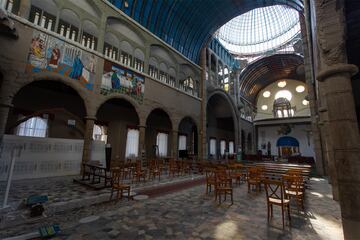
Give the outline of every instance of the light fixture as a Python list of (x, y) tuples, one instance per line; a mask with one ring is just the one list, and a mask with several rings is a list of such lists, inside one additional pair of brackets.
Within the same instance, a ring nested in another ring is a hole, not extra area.
[(264, 92), (263, 93), (263, 97), (267, 98), (270, 97), (271, 94), (270, 91), (266, 91)]
[(261, 109), (265, 111), (266, 109), (267, 111), (268, 107), (267, 105), (263, 105), (262, 104)]
[(296, 92), (301, 93), (305, 91), (305, 87), (302, 85), (300, 85), (296, 87)]
[(309, 103), (309, 101), (305, 99), (302, 101), (303, 106), (304, 104), (306, 107)]
[(277, 83), (278, 87), (283, 88), (285, 87), (287, 83), (285, 82), (287, 81), (281, 81)]
[(128, 1), (126, 0), (124, 2), (124, 7), (127, 8), (129, 7)]

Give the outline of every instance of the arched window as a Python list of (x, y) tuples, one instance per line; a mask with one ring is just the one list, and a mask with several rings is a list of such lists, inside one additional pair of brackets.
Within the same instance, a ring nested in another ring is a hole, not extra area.
[(210, 147), (210, 156), (211, 154), (214, 158), (216, 155), (216, 139), (214, 138), (210, 138), (210, 145), (209, 143)]
[(93, 131), (93, 140), (104, 141), (106, 144), (107, 140), (107, 136), (106, 131), (107, 130), (105, 126), (101, 126), (101, 125), (94, 124)]
[(133, 129), (129, 128), (127, 134), (126, 148), (125, 155), (126, 158), (132, 157), (136, 157), (138, 156), (139, 140), (139, 130), (137, 129)]
[(158, 156), (161, 157), (165, 157), (167, 156), (168, 146), (168, 135), (167, 133), (163, 133), (159, 132), (157, 135), (157, 139), (156, 143), (158, 147)]
[(295, 111), (291, 107), (290, 101), (284, 97), (279, 97), (281, 98), (278, 98), (274, 101), (273, 108), (274, 117), (280, 118), (289, 117), (293, 117)]
[(39, 137), (45, 137), (47, 136), (47, 132), (48, 124), (47, 119), (46, 119), (39, 117), (33, 117), (23, 122), (18, 126), (16, 131), (16, 135), (22, 136)]
[(188, 76), (185, 80), (184, 79), (180, 85), (180, 88), (186, 92), (190, 94), (194, 94), (195, 84), (194, 80), (189, 76), (189, 78)]
[(186, 150), (186, 135), (179, 135), (178, 139), (179, 143), (178, 150)]

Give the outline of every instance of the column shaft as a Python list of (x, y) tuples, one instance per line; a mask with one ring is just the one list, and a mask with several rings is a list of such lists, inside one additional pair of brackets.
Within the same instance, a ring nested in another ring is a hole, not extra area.
[(93, 133), (93, 129), (96, 118), (87, 116), (86, 118), (85, 116), (85, 122), (84, 141), (83, 150), (82, 163), (85, 163), (90, 160), (91, 154), (92, 141)]

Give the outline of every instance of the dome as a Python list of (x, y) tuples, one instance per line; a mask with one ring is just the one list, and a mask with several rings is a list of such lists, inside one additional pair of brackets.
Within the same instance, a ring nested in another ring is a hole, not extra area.
[(241, 55), (252, 55), (264, 53), (278, 48), (288, 43), (296, 37), (300, 31), (299, 13), (294, 9), (281, 4), (267, 7), (257, 8), (232, 19), (220, 28), (217, 33), (217, 37), (222, 44), (231, 52)]

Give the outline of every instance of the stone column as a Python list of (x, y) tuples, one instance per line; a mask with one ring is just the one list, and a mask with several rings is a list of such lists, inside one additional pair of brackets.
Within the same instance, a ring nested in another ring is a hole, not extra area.
[[(328, 117), (327, 108), (325, 102), (326, 101), (321, 101), (324, 106), (319, 107), (318, 112), (319, 110), (320, 122), (322, 125), (323, 130), (324, 134), (324, 145), (326, 146), (324, 149), (324, 155), (327, 161), (328, 166), (329, 178), (329, 182), (332, 186), (333, 199), (337, 201), (339, 200), (339, 194), (338, 187), (337, 174), (335, 161), (334, 156), (334, 146), (333, 146), (331, 141), (330, 140), (330, 135), (332, 130), (329, 125), (329, 121)], [(319, 83), (320, 86), (325, 83)], [(322, 95), (324, 99), (325, 100), (325, 96)]]
[(90, 160), (91, 149), (93, 133), (93, 129), (96, 118), (95, 116), (87, 116), (83, 119), (85, 119), (85, 123), (84, 140), (83, 150), (82, 163), (85, 163)]
[(6, 71), (4, 72), (3, 73), (3, 79), (2, 83), (0, 87), (0, 145), (2, 142), (3, 136), (5, 132), (9, 112), (13, 105), (12, 103), (14, 94), (13, 90), (14, 88), (13, 84), (16, 82), (17, 74), (15, 71)]
[(172, 158), (176, 159), (178, 155), (177, 152), (178, 154), (178, 131), (176, 130), (172, 130), (171, 133), (171, 146), (170, 144), (171, 153), (170, 153)]
[(140, 125), (138, 126), (139, 128), (139, 150), (138, 155), (141, 159), (142, 156), (142, 152), (145, 152), (146, 147), (145, 144), (145, 138), (146, 126), (144, 125)]
[(6, 127), (8, 116), (11, 107), (12, 109), (13, 105), (8, 103), (0, 103), (0, 145), (2, 144), (3, 136), (5, 133)]
[[(312, 56), (309, 42), (310, 42), (308, 34), (310, 32), (306, 27), (305, 17), (308, 16), (309, 14), (309, 6), (305, 5), (305, 16), (304, 15), (300, 13), (299, 14), (303, 44), (304, 60), (304, 70), (307, 87), (309, 104), (311, 116), (311, 126), (314, 145), (316, 168), (317, 174), (324, 177), (324, 161), (322, 153), (321, 144), (321, 140), (319, 127), (317, 121), (317, 101), (315, 93), (315, 89), (314, 85), (315, 81), (314, 76)], [(307, 23), (307, 26), (310, 26), (310, 23)]]
[(106, 31), (106, 24), (107, 18), (104, 16), (102, 16), (99, 28), (98, 35), (97, 51), (101, 53), (103, 53), (104, 44), (104, 40)]
[[(199, 150), (199, 160), (203, 160), (203, 159), (207, 158), (207, 146), (206, 125), (206, 109), (207, 99), (206, 88), (206, 84), (209, 84), (210, 81), (206, 82), (206, 47), (204, 47), (201, 51), (200, 61), (200, 65), (202, 69), (201, 73), (200, 90), (201, 105), (200, 116), (200, 125), (198, 141)], [(211, 59), (210, 61), (209, 70), (209, 75), (211, 72)], [(211, 76), (210, 74), (209, 77)]]
[(319, 50), (317, 80), (323, 84), (319, 85), (319, 89), (323, 92), (323, 97), (327, 105), (328, 131), (329, 141), (333, 149), (334, 162), (336, 170), (343, 227), (345, 239), (360, 239), (360, 160), (360, 139), (351, 82), (351, 78), (358, 70), (356, 66), (347, 64), (346, 45), (346, 26), (344, 1), (330, 0), (325, 1), (314, 1), (316, 13), (318, 52)]

